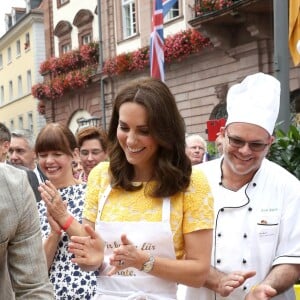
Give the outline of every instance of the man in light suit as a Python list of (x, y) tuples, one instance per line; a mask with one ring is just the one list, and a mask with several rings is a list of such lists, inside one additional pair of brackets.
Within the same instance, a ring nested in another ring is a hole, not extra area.
[(39, 218), (34, 195), (29, 183), (25, 172), (14, 167), (2, 163), (0, 166), (0, 264), (0, 299), (10, 300), (15, 299), (21, 299), (50, 300), (54, 299), (53, 288), (49, 281), (46, 260), (43, 249), (40, 228)]

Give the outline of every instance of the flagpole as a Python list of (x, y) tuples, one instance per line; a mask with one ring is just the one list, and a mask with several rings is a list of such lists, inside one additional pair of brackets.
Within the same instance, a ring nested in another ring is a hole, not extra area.
[(277, 122), (283, 122), (279, 127), (286, 132), (287, 132), (291, 120), (290, 105), (289, 78), (289, 60), (288, 37), (288, 4), (289, 6), (288, 0), (273, 0), (274, 39), (274, 74), (276, 78), (280, 81), (281, 85), (281, 89), (280, 108)]

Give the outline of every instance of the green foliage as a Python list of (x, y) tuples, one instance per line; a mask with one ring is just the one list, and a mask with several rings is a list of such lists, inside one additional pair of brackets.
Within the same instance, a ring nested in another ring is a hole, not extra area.
[(213, 157), (218, 155), (218, 150), (215, 144), (215, 142), (207, 142), (207, 151), (211, 157), (212, 155)]
[(276, 129), (275, 133), (276, 139), (272, 145), (269, 152), (268, 157), (270, 160), (280, 165), (293, 174), (300, 180), (300, 129), (293, 125), (291, 125), (286, 133), (280, 129)]

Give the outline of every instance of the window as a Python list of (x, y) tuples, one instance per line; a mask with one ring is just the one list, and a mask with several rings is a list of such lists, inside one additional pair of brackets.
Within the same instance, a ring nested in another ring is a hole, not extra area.
[(20, 74), (18, 77), (18, 96), (20, 99), (23, 95), (22, 82), (22, 77)]
[(64, 5), (70, 2), (70, 0), (57, 0), (57, 8), (59, 8)]
[(71, 51), (71, 47), (70, 43), (66, 43), (68, 44), (61, 45), (61, 52), (59, 53), (63, 54), (68, 52)]
[(75, 16), (72, 24), (78, 28), (78, 42), (79, 46), (92, 42), (93, 38), (93, 18), (94, 18), (93, 14), (90, 10), (84, 9), (80, 9)]
[(20, 129), (24, 129), (24, 127), (23, 116), (19, 116), (18, 119), (18, 128)]
[(26, 33), (24, 47), (25, 51), (26, 50), (30, 48), (30, 34), (28, 33)]
[(179, 16), (179, 5), (177, 0), (176, 2), (169, 11), (164, 18), (164, 22), (166, 22)]
[(122, 12), (123, 32), (123, 38), (126, 38), (131, 36), (137, 33), (136, 18), (136, 13), (135, 0), (122, 0)]
[(92, 38), (90, 33), (83, 35), (82, 38), (81, 44), (83, 45), (88, 44), (92, 42)]
[(9, 81), (9, 101), (12, 101), (13, 99), (13, 82), (11, 81)]
[(72, 48), (71, 37), (72, 25), (67, 21), (60, 21), (56, 26), (54, 30), (54, 35), (58, 38), (59, 42), (58, 41), (59, 47), (59, 55), (61, 55), (71, 50)]
[(8, 60), (8, 64), (11, 63), (12, 55), (11, 51), (11, 47), (8, 47), (7, 52)]
[(27, 93), (31, 93), (32, 82), (31, 71), (32, 70), (27, 70)]
[(28, 115), (28, 128), (32, 133), (33, 131), (34, 128), (33, 127), (33, 116), (32, 112), (29, 112)]
[(1, 52), (0, 55), (0, 68), (3, 68), (3, 56)]
[(0, 105), (3, 105), (4, 103), (4, 86), (1, 86), (0, 93)]
[(19, 39), (16, 43), (16, 55), (17, 57), (21, 55), (21, 44)]
[(10, 131), (14, 131), (15, 127), (14, 129), (14, 121), (12, 118), (10, 121)]

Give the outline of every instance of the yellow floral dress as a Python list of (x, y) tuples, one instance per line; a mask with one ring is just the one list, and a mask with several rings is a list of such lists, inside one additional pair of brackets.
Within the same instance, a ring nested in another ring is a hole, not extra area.
[[(203, 229), (213, 229), (213, 200), (210, 188), (205, 175), (199, 170), (193, 169), (190, 185), (186, 192), (180, 192), (171, 197), (171, 228), (173, 235), (175, 253), (178, 259), (184, 255), (184, 241), (183, 234)], [(156, 222), (161, 221), (162, 215), (162, 198), (155, 198), (145, 195), (145, 184), (143, 188), (137, 191), (125, 191), (120, 188), (114, 188), (110, 193), (102, 212), (101, 220), (106, 222), (123, 221), (141, 221)], [(85, 202), (83, 212), (83, 218), (95, 223), (97, 218), (99, 195), (101, 196), (109, 184), (109, 179), (108, 170), (109, 162), (102, 162), (93, 169), (89, 175)], [(127, 237), (130, 239), (130, 232)]]

